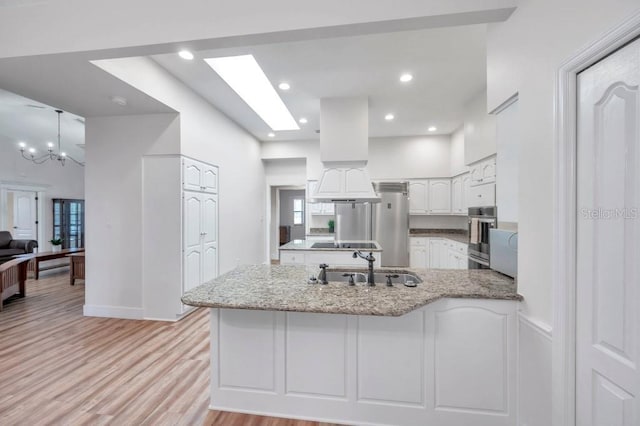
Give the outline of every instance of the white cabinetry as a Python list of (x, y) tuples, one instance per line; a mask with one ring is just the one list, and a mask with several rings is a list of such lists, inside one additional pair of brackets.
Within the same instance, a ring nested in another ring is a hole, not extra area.
[(431, 214), (451, 214), (451, 179), (435, 179), (433, 180), (429, 180), (428, 201), (428, 212)]
[(410, 214), (419, 215), (431, 214), (436, 215), (446, 215), (451, 214), (451, 179), (417, 179), (409, 181), (409, 190)]
[(184, 269), (184, 291), (189, 290), (216, 277), (218, 266), (218, 258), (217, 217), (218, 213), (217, 194), (201, 193), (186, 190), (183, 195)]
[(451, 197), (452, 201), (451, 206), (451, 213), (457, 215), (467, 215), (468, 211), (470, 195), (470, 188), (471, 178), (469, 173), (467, 173), (454, 177), (451, 181)]
[[(291, 264), (303, 264), (313, 266), (317, 266), (323, 263), (327, 264), (331, 267), (354, 266), (360, 268), (367, 268), (367, 262), (359, 258), (353, 258), (353, 251), (349, 251), (311, 250), (280, 250), (280, 264), (284, 265)], [(372, 252), (375, 258), (374, 267), (381, 267), (381, 252)]]
[(480, 185), (495, 182), (496, 178), (496, 158), (497, 157), (493, 156), (473, 164), (469, 166), (470, 168), (471, 182), (471, 186)]
[(211, 341), (217, 342), (211, 353), (211, 407), (220, 410), (266, 414), (281, 413), (290, 417), (309, 418), (326, 418), (329, 412), (333, 423), (350, 424), (472, 426), (508, 426), (516, 424), (516, 322), (518, 302), (505, 300), (459, 299), (443, 299), (397, 317), (223, 309), (211, 309)]
[(429, 268), (428, 245), (428, 238), (418, 237), (410, 237), (410, 267), (415, 268)]
[(468, 269), (467, 244), (443, 238), (425, 237), (410, 237), (410, 267), (415, 268), (454, 269)]
[[(143, 224), (143, 296), (144, 317), (150, 319), (177, 320), (190, 308), (180, 303), (180, 297), (188, 290), (218, 276), (218, 167), (178, 155), (166, 156), (143, 156), (143, 213), (145, 217)], [(160, 210), (163, 214), (156, 214)]]
[(483, 185), (473, 186), (470, 189), (470, 194), (469, 207), (496, 206), (496, 185), (493, 183)]
[(427, 214), (428, 210), (427, 205), (428, 201), (427, 193), (428, 195), (428, 180), (424, 179), (419, 180), (412, 180), (409, 184), (410, 214)]
[(212, 193), (217, 193), (218, 185), (218, 167), (188, 158), (183, 158), (183, 189), (186, 190), (211, 192)]

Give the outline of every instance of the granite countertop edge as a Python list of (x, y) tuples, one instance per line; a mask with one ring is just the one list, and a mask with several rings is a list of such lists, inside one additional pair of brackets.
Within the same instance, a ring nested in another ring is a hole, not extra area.
[[(395, 317), (401, 316), (441, 299), (452, 298), (523, 301), (523, 297), (516, 292), (515, 281), (494, 271), (478, 271), (470, 273), (462, 270), (426, 270), (403, 268), (420, 276), (424, 282), (418, 285), (418, 289), (408, 288), (398, 284), (392, 289), (386, 289), (384, 285), (377, 284), (371, 291), (361, 284), (356, 287), (350, 287), (345, 283), (331, 282), (327, 285), (300, 283), (307, 271), (304, 266), (246, 265), (191, 290), (182, 297), (182, 302), (191, 306), (209, 308), (236, 309), (352, 315), (385, 316)], [(263, 271), (273, 271), (280, 274), (276, 279), (269, 280), (262, 278)], [(394, 272), (394, 268), (375, 268), (390, 273)], [(396, 291), (394, 297), (390, 297), (390, 291)], [(241, 274), (247, 270), (247, 278)], [(342, 268), (331, 268), (338, 272)]]

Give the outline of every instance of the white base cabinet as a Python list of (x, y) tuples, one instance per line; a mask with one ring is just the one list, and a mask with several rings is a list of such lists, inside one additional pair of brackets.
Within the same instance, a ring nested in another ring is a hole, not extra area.
[(467, 254), (468, 248), (467, 244), (462, 243), (444, 238), (424, 237), (410, 237), (410, 267), (415, 268), (450, 269), (468, 269), (468, 258)]
[(180, 299), (184, 292), (218, 276), (218, 167), (179, 155), (143, 156), (143, 232), (143, 305), (145, 318), (172, 321), (180, 318), (193, 308), (182, 304)]
[(384, 317), (247, 310), (212, 309), (211, 314), (211, 359), (211, 409), (259, 414), (279, 417), (309, 419), (333, 423), (366, 425), (510, 426), (516, 423), (515, 326), (517, 302), (473, 299), (443, 299), (399, 317)]
[[(352, 266), (362, 268), (367, 268), (367, 262), (360, 258), (353, 258), (353, 251), (334, 251), (312, 250), (280, 250), (280, 264), (284, 265), (291, 264), (302, 264), (312, 266), (318, 266), (322, 263), (328, 264), (331, 269), (331, 267)], [(374, 267), (381, 267), (381, 252), (372, 252), (375, 258)]]

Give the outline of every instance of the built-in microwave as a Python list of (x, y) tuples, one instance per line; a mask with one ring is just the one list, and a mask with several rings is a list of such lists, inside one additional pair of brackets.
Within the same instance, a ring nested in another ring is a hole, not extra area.
[(468, 223), (469, 243), (468, 247), (469, 269), (488, 269), (490, 264), (490, 229), (497, 229), (497, 208), (494, 206), (486, 206), (484, 207), (470, 207), (468, 210)]

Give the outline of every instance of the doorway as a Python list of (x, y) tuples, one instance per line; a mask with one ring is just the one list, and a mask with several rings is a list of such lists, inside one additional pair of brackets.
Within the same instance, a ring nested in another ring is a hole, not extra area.
[(10, 231), (14, 239), (32, 239), (38, 241), (38, 246), (40, 250), (45, 246), (44, 219), (44, 213), (42, 207), (45, 196), (46, 187), (42, 186), (18, 183), (0, 182), (0, 230), (5, 230)]
[(6, 198), (6, 228), (11, 232), (14, 239), (37, 240), (38, 238), (37, 216), (38, 202), (37, 192), (31, 191), (12, 191), (7, 191)]
[(577, 186), (576, 325), (576, 423), (585, 426), (610, 424), (623, 426), (640, 424), (640, 268), (640, 228), (638, 210), (640, 199), (640, 39), (636, 39), (577, 75)]
[(305, 189), (294, 190), (290, 189), (281, 189), (279, 192), (279, 245), (282, 245), (293, 240), (298, 240), (305, 239)]
[[(634, 78), (626, 78), (623, 70), (605, 70), (597, 79), (604, 78), (599, 84), (585, 74), (580, 74), (636, 44), (640, 35), (640, 13), (637, 13), (562, 64), (558, 72), (555, 125), (557, 133), (554, 172), (554, 185), (556, 189), (554, 264), (553, 383), (553, 425), (594, 424), (606, 417), (604, 424), (636, 425), (640, 418), (640, 400), (637, 393), (640, 383), (638, 366), (640, 349), (638, 266), (638, 218), (631, 217), (639, 202), (640, 104), (638, 65), (632, 65)], [(638, 62), (638, 53), (631, 53), (631, 63)], [(580, 92), (592, 84), (593, 94)], [(630, 150), (621, 155), (621, 149)]]

